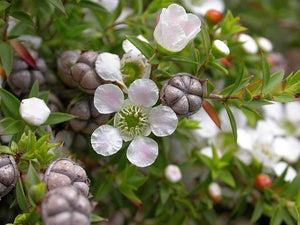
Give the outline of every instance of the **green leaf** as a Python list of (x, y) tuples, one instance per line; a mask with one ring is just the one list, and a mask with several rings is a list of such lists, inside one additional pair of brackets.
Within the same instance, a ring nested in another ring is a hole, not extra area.
[(240, 90), (243, 86), (243, 81), (242, 83), (244, 76), (244, 64), (243, 62), (239, 64), (239, 70), (238, 68), (237, 78), (236, 76), (235, 81), (233, 85), (231, 90), (230, 90), (228, 94), (229, 96), (234, 94)]
[(43, 125), (52, 125), (61, 123), (71, 120), (75, 118), (73, 115), (65, 113), (55, 112), (50, 114), (47, 120)]
[(173, 1), (171, 0), (153, 0), (153, 2), (152, 0), (145, 11), (145, 13), (149, 14), (154, 13), (161, 9), (162, 8), (168, 7)]
[(131, 188), (131, 186), (125, 184), (121, 184), (123, 185), (118, 186), (119, 191), (125, 196), (131, 200), (135, 202), (140, 204), (142, 203), (141, 201), (135, 194)]
[(254, 223), (260, 218), (263, 212), (264, 200), (261, 198), (259, 198), (258, 202), (256, 204), (253, 212), (251, 218), (251, 222)]
[(30, 186), (35, 185), (40, 183), (40, 179), (37, 172), (33, 166), (32, 167), (32, 163), (30, 163), (29, 166), (24, 182), (28, 189), (29, 189)]
[(11, 16), (23, 22), (32, 26), (36, 25), (35, 24), (30, 15), (29, 16), (26, 12), (22, 11), (12, 11), (11, 14)]
[(162, 185), (160, 187), (159, 191), (161, 203), (164, 204), (166, 203), (170, 195), (170, 188), (168, 184), (166, 183), (162, 183)]
[(286, 197), (292, 199), (294, 199), (295, 198), (297, 194), (299, 189), (300, 189), (300, 174), (298, 174), (294, 179), (288, 186), (286, 192), (287, 193)]
[(232, 129), (233, 136), (235, 140), (236, 142), (237, 140), (237, 128), (235, 119), (228, 105), (224, 104), (223, 104), (225, 108), (229, 118)]
[(278, 71), (271, 75), (269, 83), (265, 88), (265, 92), (271, 91), (279, 82), (283, 80), (284, 76), (284, 71), (280, 70), (282, 71)]
[(282, 207), (279, 205), (278, 205), (273, 212), (270, 223), (270, 225), (280, 225), (282, 224), (283, 216), (282, 211)]
[(178, 55), (170, 55), (168, 56), (164, 56), (163, 59), (169, 61), (182, 62), (191, 64), (195, 65), (199, 65), (197, 64), (199, 63), (192, 60), (189, 58)]
[(65, 16), (67, 16), (67, 14), (66, 14), (64, 6), (61, 0), (46, 0), (53, 5), (61, 11), (64, 15)]
[(11, 4), (9, 2), (5, 1), (0, 1), (0, 12), (4, 10), (10, 6)]
[(36, 97), (40, 96), (39, 95), (39, 84), (37, 80), (33, 83), (33, 84), (29, 94), (29, 98)]
[(11, 150), (12, 149), (7, 146), (0, 146), (0, 153), (5, 154), (14, 155), (14, 152)]
[(263, 72), (263, 76), (262, 87), (261, 92), (264, 93), (267, 91), (267, 88), (269, 84), (271, 76), (270, 72), (270, 68), (268, 62), (266, 58), (263, 54), (261, 54), (262, 68)]
[(30, 197), (33, 201), (35, 203), (40, 203), (43, 199), (44, 195), (46, 191), (46, 183), (42, 182), (42, 183), (35, 184), (30, 186), (28, 190), (28, 193)]
[(219, 64), (214, 62), (209, 62), (206, 64), (220, 71), (226, 75), (230, 74), (229, 73), (228, 70)]
[(106, 222), (109, 220), (107, 219), (94, 214), (92, 214), (91, 217), (91, 223), (99, 223)]
[(106, 12), (107, 14), (107, 10), (102, 6), (101, 5), (94, 2), (93, 2), (86, 0), (81, 0), (78, 5), (83, 8), (87, 8), (98, 11), (99, 12)]
[(1, 42), (0, 45), (0, 57), (2, 64), (4, 68), (4, 70), (7, 76), (9, 76), (12, 70), (13, 62), (13, 49), (10, 44), (9, 44), (6, 42)]
[(136, 37), (135, 36), (131, 36), (127, 35), (126, 37), (134, 46), (140, 50), (142, 54), (146, 57), (151, 64), (158, 64), (159, 62), (159, 61), (156, 57), (156, 53), (154, 49), (151, 44), (150, 44), (146, 42), (142, 41)]
[(219, 177), (222, 181), (228, 185), (233, 188), (235, 187), (235, 181), (232, 175), (229, 171), (225, 170), (223, 170), (222, 172), (221, 170)]
[(203, 47), (204, 49), (204, 53), (206, 57), (208, 56), (211, 48), (211, 42), (209, 34), (207, 29), (206, 26), (202, 26), (201, 29), (200, 33), (202, 38)]
[(5, 135), (12, 135), (23, 132), (23, 131), (25, 127), (25, 125), (24, 121), (20, 120), (17, 120), (15, 121), (5, 128), (3, 132), (0, 134)]
[(19, 177), (17, 181), (16, 190), (16, 198), (19, 205), (23, 212), (27, 212), (28, 211), (28, 207), (26, 198), (25, 193), (23, 187), (21, 178)]
[(19, 113), (20, 101), (12, 94), (6, 90), (4, 89), (0, 89), (1, 103), (4, 104), (10, 115), (15, 119), (20, 119), (21, 117)]

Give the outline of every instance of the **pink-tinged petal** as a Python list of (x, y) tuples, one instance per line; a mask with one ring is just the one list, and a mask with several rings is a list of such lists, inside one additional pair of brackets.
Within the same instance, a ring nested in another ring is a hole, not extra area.
[(185, 44), (186, 36), (184, 31), (178, 24), (169, 22), (170, 23), (163, 22), (162, 20), (156, 27), (154, 31), (154, 37), (156, 42), (161, 46), (167, 50), (171, 52), (177, 52), (182, 50), (185, 46)]
[(131, 142), (127, 150), (127, 157), (130, 162), (135, 165), (139, 167), (146, 167), (154, 163), (158, 155), (158, 144), (152, 139), (147, 137), (139, 136), (138, 136)]
[(170, 4), (169, 7), (162, 11), (161, 16), (162, 19), (166, 21), (178, 21), (183, 19), (184, 17), (186, 20), (186, 13), (185, 9), (181, 6), (176, 4)]
[(149, 79), (144, 78), (136, 80), (130, 85), (128, 92), (128, 97), (130, 101), (136, 104), (141, 105), (147, 107), (153, 106), (157, 101), (159, 96), (159, 91), (154, 81), (153, 81)]
[(175, 112), (170, 108), (170, 107), (161, 105), (156, 107), (152, 108), (149, 114), (149, 118), (150, 126), (152, 131), (155, 135), (160, 137), (167, 136), (171, 134), (176, 130), (178, 122), (178, 119)]
[(195, 38), (198, 33), (200, 32), (201, 28), (201, 23), (200, 18), (195, 15), (190, 13), (188, 14), (187, 15), (187, 20), (184, 25), (182, 27), (186, 35), (186, 36), (189, 41), (194, 38)]
[(100, 85), (96, 90), (94, 96), (94, 104), (96, 108), (99, 112), (103, 114), (107, 114), (119, 111), (121, 108), (123, 104), (124, 100), (124, 95), (120, 88), (118, 86), (111, 84), (103, 84), (105, 85)]
[(120, 134), (118, 129), (113, 127), (114, 126), (106, 125), (102, 125), (93, 132), (91, 136), (91, 143), (94, 150), (99, 154), (104, 156), (108, 156), (114, 154), (120, 150), (122, 146), (122, 138)]

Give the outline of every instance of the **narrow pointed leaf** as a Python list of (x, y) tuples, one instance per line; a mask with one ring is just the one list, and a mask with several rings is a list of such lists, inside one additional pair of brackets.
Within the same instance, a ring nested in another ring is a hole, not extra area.
[(236, 142), (237, 138), (237, 131), (236, 122), (234, 117), (228, 105), (224, 104), (224, 106), (228, 115), (232, 129), (233, 136)]
[(91, 1), (85, 0), (81, 0), (78, 5), (83, 8), (86, 8), (98, 11), (99, 12), (106, 12), (107, 14), (107, 10), (102, 6), (101, 5)]
[(67, 14), (66, 14), (64, 6), (61, 0), (46, 0), (49, 2), (61, 11), (64, 15), (65, 16), (67, 16)]
[(13, 48), (17, 53), (29, 66), (34, 67), (35, 67), (36, 63), (35, 61), (28, 50), (27, 49), (27, 48), (16, 39), (12, 39), (11, 41), (10, 39), (10, 43)]
[(9, 76), (12, 70), (13, 62), (13, 49), (10, 44), (6, 43), (8, 42), (3, 42), (1, 43), (0, 44), (0, 57), (4, 70), (6, 74), (6, 76)]
[(4, 130), (1, 134), (2, 135), (13, 135), (23, 131), (25, 127), (25, 125), (24, 121), (20, 120), (16, 120), (16, 121), (12, 123), (7, 127)]
[(9, 7), (11, 4), (6, 1), (1, 1), (0, 4), (0, 11), (2, 11)]
[(219, 64), (214, 62), (208, 62), (208, 65), (222, 72), (226, 75), (229, 75), (229, 71), (225, 68)]
[(12, 94), (6, 90), (4, 89), (0, 89), (1, 103), (2, 104), (5, 106), (9, 113), (13, 118), (17, 119), (21, 118), (19, 112), (20, 101)]
[(263, 75), (263, 79), (261, 92), (263, 93), (266, 92), (268, 86), (270, 81), (271, 76), (270, 72), (270, 68), (268, 62), (266, 58), (262, 53), (261, 56), (262, 65)]
[(39, 95), (39, 85), (37, 79), (32, 86), (32, 87), (29, 94), (29, 98), (36, 97), (40, 96)]
[(18, 178), (16, 188), (16, 197), (18, 204), (22, 210), (23, 212), (27, 212), (28, 211), (27, 202), (21, 179), (22, 178)]
[(243, 82), (244, 72), (244, 64), (243, 61), (240, 65), (237, 76), (234, 83), (232, 88), (228, 94), (229, 95), (231, 95), (237, 92), (238, 91), (244, 86), (242, 80)]
[(256, 204), (253, 212), (251, 218), (251, 222), (254, 223), (260, 218), (263, 212), (263, 208), (264, 202), (262, 198), (260, 198)]
[(23, 11), (12, 11), (11, 14), (11, 16), (23, 22), (32, 26), (35, 26), (35, 24), (30, 15)]
[(219, 128), (220, 130), (221, 128), (221, 123), (218, 115), (217, 112), (213, 106), (206, 100), (205, 99), (202, 106), (209, 116)]
[(74, 117), (74, 116), (70, 114), (65, 113), (55, 112), (56, 113), (51, 113), (47, 120), (43, 125), (52, 125), (57, 124), (68, 121), (75, 118)]

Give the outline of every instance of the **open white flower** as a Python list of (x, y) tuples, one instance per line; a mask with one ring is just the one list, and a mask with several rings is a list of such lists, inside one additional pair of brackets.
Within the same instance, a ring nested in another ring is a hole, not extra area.
[(24, 98), (21, 102), (19, 110), (21, 116), (27, 123), (31, 125), (38, 126), (44, 123), (48, 118), (50, 114), (50, 110), (44, 101), (38, 98), (34, 97), (31, 98), (25, 99)]
[(194, 13), (198, 15), (204, 16), (209, 10), (215, 10), (223, 13), (225, 9), (225, 5), (223, 1), (224, 0), (183, 0), (183, 3), (187, 9)]
[(100, 113), (104, 114), (116, 112), (114, 119), (114, 126), (106, 125), (102, 125), (93, 132), (91, 139), (92, 146), (97, 153), (104, 156), (112, 155), (120, 150), (122, 146), (122, 141), (131, 141), (127, 150), (127, 159), (133, 164), (139, 167), (145, 167), (151, 165), (157, 157), (158, 153), (158, 144), (152, 139), (147, 137), (151, 132), (155, 135), (161, 137), (170, 135), (175, 131), (178, 121), (176, 114), (170, 107), (160, 105), (155, 107), (151, 107), (157, 102), (159, 95), (157, 86), (152, 80), (143, 78), (134, 81), (130, 86), (128, 90), (128, 99), (124, 100), (124, 94), (118, 86), (111, 84), (105, 84), (98, 87), (95, 92), (94, 101), (94, 105)]
[(256, 54), (258, 51), (258, 47), (255, 41), (250, 35), (246, 34), (240, 34), (237, 41), (242, 42), (242, 47), (245, 51), (246, 52), (250, 54)]
[(186, 13), (185, 9), (183, 7), (176, 4), (172, 4), (167, 8), (163, 8), (160, 16), (159, 21), (154, 31), (154, 38), (157, 43), (165, 49), (170, 52), (178, 52), (184, 49), (189, 42), (200, 32), (201, 28), (201, 22), (199, 18), (195, 15), (190, 13)]
[(275, 165), (273, 169), (274, 169), (274, 171), (277, 176), (281, 176), (282, 174), (286, 169), (288, 166), (287, 172), (284, 178), (284, 179), (286, 182), (290, 182), (294, 180), (294, 179), (297, 175), (297, 173), (293, 167), (289, 166), (286, 162), (282, 161), (279, 162)]

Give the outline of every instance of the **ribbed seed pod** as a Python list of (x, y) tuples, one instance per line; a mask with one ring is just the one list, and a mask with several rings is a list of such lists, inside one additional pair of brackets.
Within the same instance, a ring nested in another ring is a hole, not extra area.
[(98, 52), (92, 51), (66, 51), (59, 57), (57, 61), (58, 73), (63, 82), (70, 87), (78, 88), (82, 91), (89, 94), (93, 94), (98, 86), (104, 83), (104, 82), (97, 74), (95, 70), (95, 62), (99, 54)]
[(179, 73), (174, 75), (164, 84), (160, 94), (161, 98), (162, 104), (166, 105), (172, 108), (177, 115), (184, 117), (189, 116), (195, 113), (199, 110), (202, 105), (203, 101), (203, 90), (202, 85), (199, 79), (187, 73)]
[(93, 99), (92, 97), (88, 97), (81, 100), (75, 104), (70, 108), (69, 113), (75, 116), (76, 118), (70, 121), (70, 125), (75, 132), (80, 131), (86, 134), (91, 134), (95, 129), (101, 125), (105, 124), (112, 116), (111, 114), (100, 114), (96, 109), (93, 103)]
[(54, 77), (48, 70), (46, 63), (43, 59), (38, 57), (38, 55), (35, 51), (29, 50), (36, 63), (35, 67), (31, 67), (18, 56), (15, 56), (13, 62), (12, 72), (7, 79), (7, 83), (12, 92), (17, 96), (26, 95), (29, 93), (34, 82), (37, 80), (39, 84), (40, 88), (43, 88), (47, 82), (51, 83), (55, 82)]
[(19, 176), (19, 174), (16, 163), (13, 157), (9, 155), (4, 154), (0, 154), (0, 199), (4, 196), (15, 187), (17, 179)]
[(47, 169), (44, 176), (44, 180), (49, 191), (55, 189), (59, 187), (71, 185), (75, 187), (86, 197), (88, 197), (89, 193), (89, 180), (86, 174), (85, 170), (76, 163), (70, 160), (65, 158), (61, 158), (53, 162)]
[(42, 204), (42, 218), (45, 225), (90, 225), (90, 220), (92, 208), (91, 204), (87, 198), (83, 195), (82, 195), (80, 191), (72, 186), (63, 186), (48, 192), (44, 197)]

